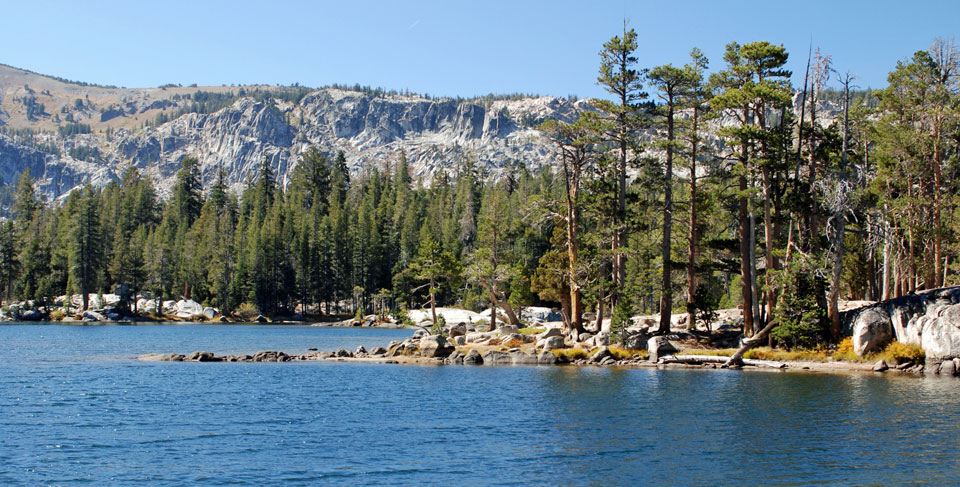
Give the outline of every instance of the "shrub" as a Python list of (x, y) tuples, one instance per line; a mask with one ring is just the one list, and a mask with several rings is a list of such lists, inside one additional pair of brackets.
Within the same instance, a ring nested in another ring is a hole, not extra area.
[(818, 304), (818, 297), (824, 295), (826, 284), (824, 279), (815, 272), (815, 262), (802, 256), (790, 262), (789, 267), (780, 271), (775, 271), (774, 280), (781, 289), (783, 300), (774, 310), (774, 319), (780, 324), (770, 333), (774, 339), (790, 348), (811, 349), (821, 342), (827, 323), (826, 311)]
[(839, 343), (836, 351), (834, 352), (833, 357), (838, 360), (855, 361), (862, 360), (854, 351), (852, 341), (852, 337), (846, 337)]
[(887, 346), (879, 356), (885, 360), (890, 362), (894, 362), (900, 364), (908, 362), (917, 363), (923, 363), (925, 360), (925, 351), (918, 345), (910, 344), (906, 344), (896, 341), (894, 341)]
[(53, 311), (52, 311), (49, 316), (51, 320), (58, 321), (60, 321), (68, 315), (62, 310), (58, 309)]
[(416, 324), (409, 318), (408, 309), (401, 309), (395, 313), (396, 318), (399, 323), (404, 326), (412, 326)]
[(627, 296), (623, 296), (614, 307), (610, 327), (612, 333), (612, 337), (618, 342), (623, 343), (626, 338), (626, 332), (627, 328), (631, 323), (631, 317), (634, 312), (634, 307), (631, 299)]
[(254, 304), (247, 302), (245, 302), (240, 304), (234, 312), (234, 314), (244, 321), (249, 321), (255, 318), (260, 313)]
[(444, 317), (441, 315), (437, 317), (436, 323), (431, 326), (430, 333), (433, 335), (443, 335), (445, 331), (446, 321)]

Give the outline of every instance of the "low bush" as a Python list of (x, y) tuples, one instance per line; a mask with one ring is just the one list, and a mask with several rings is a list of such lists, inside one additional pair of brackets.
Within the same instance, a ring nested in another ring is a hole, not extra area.
[(893, 341), (877, 356), (888, 362), (899, 364), (910, 362), (917, 364), (925, 363), (925, 352), (919, 345), (909, 344), (905, 344), (897, 341)]
[(66, 317), (68, 315), (62, 310), (58, 309), (53, 311), (51, 311), (49, 316), (51, 320), (56, 321), (60, 321)]
[(245, 302), (240, 304), (234, 312), (234, 316), (235, 315), (244, 321), (249, 321), (253, 319), (260, 314), (256, 306), (249, 302)]

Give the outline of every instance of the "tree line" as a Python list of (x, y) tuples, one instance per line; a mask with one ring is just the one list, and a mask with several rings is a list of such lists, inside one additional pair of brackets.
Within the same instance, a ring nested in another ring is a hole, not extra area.
[[(953, 43), (940, 40), (896, 65), (884, 90), (858, 90), (852, 74), (839, 75), (828, 54), (810, 52), (802, 88), (791, 86), (785, 48), (768, 42), (727, 44), (721, 67), (711, 73), (709, 59), (696, 48), (684, 64), (639, 68), (636, 32), (626, 29), (601, 47), (598, 83), (611, 94), (571, 123), (547, 121), (538, 127), (556, 149), (555, 166), (531, 171), (521, 163), (505, 162), (503, 174), (493, 179), (465, 152), (428, 184), (412, 181), (404, 153), (351, 176), (342, 153), (332, 157), (312, 148), (301, 156), (286, 187), (281, 187), (266, 160), (241, 194), (229, 192), (222, 172), (204, 195), (197, 160), (185, 157), (169, 199), (162, 201), (134, 168), (106, 188), (73, 191), (61, 207), (38, 200), (26, 172), (14, 197), (14, 215), (0, 236), (0, 277), (6, 298), (45, 300), (64, 293), (104, 292), (119, 283), (162, 297), (188, 297), (228, 312), (246, 306), (267, 314), (368, 312), (451, 303), (473, 309), (498, 306), (513, 323), (525, 305), (559, 306), (567, 327), (578, 332), (609, 317), (618, 330), (636, 313), (660, 313), (658, 332), (668, 332), (672, 313), (686, 313), (688, 325), (710, 323), (716, 308), (740, 306), (746, 336), (766, 335), (784, 346), (805, 347), (840, 338), (839, 298), (879, 300), (956, 282), (957, 261), (956, 186), (960, 148), (960, 55)], [(824, 100), (841, 109), (824, 114)]]

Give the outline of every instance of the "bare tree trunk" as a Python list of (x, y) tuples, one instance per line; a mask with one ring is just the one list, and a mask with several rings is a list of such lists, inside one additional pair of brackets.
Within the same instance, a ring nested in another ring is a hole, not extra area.
[(750, 349), (760, 344), (765, 336), (776, 326), (776, 322), (774, 320), (770, 320), (768, 324), (754, 336), (744, 341), (743, 345), (723, 364), (723, 367), (737, 366), (742, 365), (744, 354)]

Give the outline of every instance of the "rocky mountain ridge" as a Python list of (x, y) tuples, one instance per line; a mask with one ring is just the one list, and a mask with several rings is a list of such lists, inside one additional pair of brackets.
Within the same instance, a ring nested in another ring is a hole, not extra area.
[[(233, 189), (243, 189), (248, 178), (256, 174), (262, 161), (267, 158), (282, 184), (286, 182), (300, 155), (312, 145), (331, 155), (343, 150), (352, 171), (392, 165), (404, 150), (414, 178), (429, 181), (438, 170), (453, 169), (468, 157), (493, 177), (512, 164), (521, 163), (534, 168), (548, 163), (553, 150), (533, 127), (544, 119), (571, 120), (588, 104), (550, 97), (491, 100), (476, 102), (328, 88), (311, 91), (295, 100), (270, 96), (270, 87), (221, 87), (132, 89), (76, 85), (0, 65), (0, 180), (12, 185), (27, 166), (37, 181), (37, 189), (49, 198), (58, 198), (88, 182), (100, 187), (118, 178), (132, 165), (154, 181), (162, 194), (168, 192), (183, 157), (198, 157), (205, 184), (211, 182), (219, 170), (224, 170)], [(188, 112), (195, 92), (226, 94), (231, 103), (211, 113)]]
[[(585, 100), (575, 101), (551, 97), (507, 97), (470, 100), (438, 99), (361, 89), (243, 86), (239, 87), (185, 87), (170, 85), (157, 88), (130, 89), (79, 84), (0, 65), (0, 182), (14, 185), (23, 169), (30, 168), (38, 190), (49, 199), (61, 198), (86, 182), (100, 187), (120, 178), (128, 167), (136, 167), (156, 184), (161, 195), (168, 193), (183, 157), (198, 157), (205, 186), (212, 182), (218, 171), (224, 170), (233, 189), (242, 190), (266, 158), (281, 183), (286, 183), (300, 155), (313, 145), (331, 156), (342, 150), (352, 171), (359, 172), (373, 167), (388, 168), (405, 152), (414, 179), (429, 182), (440, 170), (452, 170), (469, 158), (487, 175), (496, 176), (518, 163), (532, 169), (551, 163), (556, 151), (534, 127), (546, 119), (573, 121), (579, 111), (592, 109)], [(204, 105), (204, 100), (216, 100), (217, 105)], [(719, 149), (720, 141), (711, 141)]]

